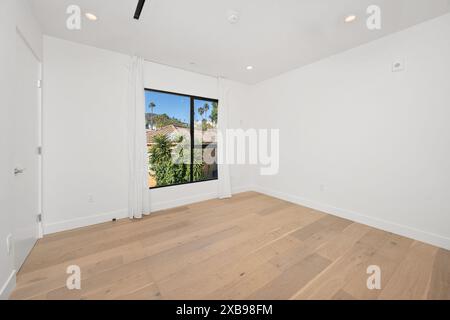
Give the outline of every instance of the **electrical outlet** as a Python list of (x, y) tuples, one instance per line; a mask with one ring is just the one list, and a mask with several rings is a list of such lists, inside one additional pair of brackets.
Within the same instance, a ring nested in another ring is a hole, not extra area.
[(325, 187), (322, 183), (320, 186), (320, 191), (323, 192), (325, 191)]
[(90, 203), (94, 203), (94, 196), (92, 195), (88, 195), (88, 202)]
[(13, 254), (12, 253), (13, 247), (13, 241), (12, 234), (9, 234), (6, 239), (7, 253), (9, 255)]

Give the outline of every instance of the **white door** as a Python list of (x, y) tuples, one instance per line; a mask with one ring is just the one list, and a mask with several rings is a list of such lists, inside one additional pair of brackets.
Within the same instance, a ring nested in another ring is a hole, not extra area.
[(12, 141), (14, 145), (13, 156), (15, 166), (14, 171), (13, 200), (15, 204), (14, 211), (14, 252), (16, 269), (19, 270), (36, 242), (38, 237), (38, 218), (40, 203), (40, 158), (38, 150), (40, 138), (39, 130), (40, 126), (40, 90), (37, 83), (40, 78), (40, 63), (36, 58), (21, 36), (17, 32), (16, 39), (16, 83), (15, 102), (13, 118), (14, 135)]

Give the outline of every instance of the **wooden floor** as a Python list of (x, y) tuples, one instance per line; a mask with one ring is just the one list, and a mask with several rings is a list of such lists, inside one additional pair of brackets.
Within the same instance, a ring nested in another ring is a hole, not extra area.
[[(38, 242), (17, 277), (17, 286), (12, 299), (450, 299), (450, 252), (442, 249), (256, 193), (242, 193), (229, 200), (213, 200), (156, 213), (140, 221), (121, 220), (48, 236)], [(69, 291), (66, 287), (66, 268), (71, 265), (80, 266), (82, 274), (81, 290)], [(378, 265), (381, 269), (381, 290), (368, 290), (366, 269), (370, 265)]]

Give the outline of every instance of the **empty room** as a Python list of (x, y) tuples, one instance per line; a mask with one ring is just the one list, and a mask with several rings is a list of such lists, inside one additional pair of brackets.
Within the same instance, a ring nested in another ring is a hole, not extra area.
[[(1, 0), (0, 15), (0, 114), (0, 298), (4, 306), (23, 300), (144, 300), (180, 316), (212, 317), (213, 313), (267, 315), (281, 312), (277, 303), (293, 304), (320, 301), (385, 300), (450, 300), (450, 0), (6, 0)], [(179, 305), (164, 305), (164, 300), (179, 300)]]

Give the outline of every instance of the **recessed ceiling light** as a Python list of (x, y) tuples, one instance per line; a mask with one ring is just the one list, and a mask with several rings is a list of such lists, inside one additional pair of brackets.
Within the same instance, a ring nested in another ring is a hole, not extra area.
[(355, 16), (357, 15), (350, 15), (346, 17), (344, 21), (347, 23), (349, 23), (355, 21), (357, 17)]
[(227, 18), (229, 22), (229, 23), (234, 24), (238, 23), (240, 18), (239, 13), (237, 11), (233, 10), (229, 10), (227, 14)]
[(97, 16), (91, 13), (86, 13), (85, 15), (89, 20), (94, 21), (98, 20)]
[(253, 70), (253, 66), (247, 66), (246, 69), (249, 70)]

